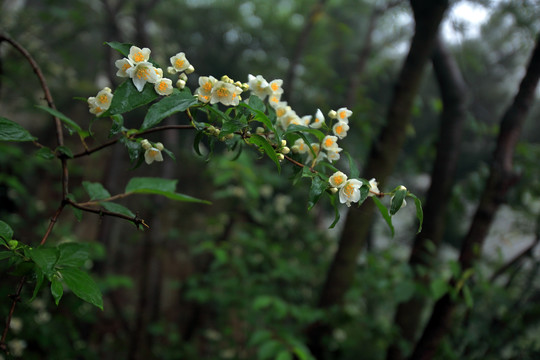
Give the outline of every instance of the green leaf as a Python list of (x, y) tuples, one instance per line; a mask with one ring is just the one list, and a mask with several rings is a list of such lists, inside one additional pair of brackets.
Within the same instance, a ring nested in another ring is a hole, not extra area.
[(101, 292), (92, 278), (85, 272), (76, 268), (67, 268), (58, 270), (67, 286), (74, 294), (83, 300), (103, 310), (103, 300)]
[[(71, 208), (73, 212), (74, 215), (78, 221), (81, 221), (83, 212), (81, 209), (76, 208), (73, 206), (71, 206)], [(68, 194), (67, 196), (69, 200), (70, 200), (74, 202), (78, 202), (73, 194)]]
[(119, 133), (124, 130), (126, 130), (123, 125), (124, 125), (124, 121), (123, 116), (119, 114), (116, 114), (111, 116), (112, 124), (111, 123), (111, 128), (109, 134), (109, 138)]
[(32, 136), (29, 132), (20, 125), (14, 122), (3, 117), (0, 117), (0, 141), (15, 141), (19, 142), (26, 141), (33, 141), (38, 138)]
[(161, 195), (173, 200), (187, 202), (194, 202), (210, 204), (210, 202), (175, 192), (177, 180), (158, 178), (152, 178), (140, 177), (138, 178), (132, 178), (127, 185), (125, 191), (127, 193), (131, 193), (152, 194)]
[(295, 133), (300, 133), (305, 132), (310, 133), (316, 136), (319, 141), (322, 141), (325, 136), (325, 134), (321, 131), (317, 129), (312, 128), (301, 125), (297, 125), (293, 124), (288, 127), (284, 134)]
[(405, 189), (400, 189), (396, 191), (395, 192), (391, 202), (390, 213), (390, 215), (395, 215), (401, 208), (403, 204), (404, 200), (407, 195), (407, 190)]
[(107, 210), (111, 212), (118, 213), (131, 217), (135, 217), (134, 213), (124, 206), (116, 203), (110, 202), (100, 202), (100, 205)]
[(263, 137), (257, 134), (252, 134), (248, 140), (249, 143), (256, 145), (263, 149), (270, 159), (273, 160), (276, 165), (279, 173), (281, 169), (280, 163), (275, 151), (269, 142)]
[(226, 136), (226, 135), (234, 133), (237, 131), (239, 131), (247, 126), (247, 120), (244, 116), (236, 118), (230, 119), (228, 119), (222, 123), (224, 124), (223, 125), (221, 129), (220, 137)]
[(11, 227), (6, 223), (5, 222), (0, 220), (0, 237), (7, 241), (12, 239), (13, 235), (13, 231)]
[(55, 158), (55, 153), (50, 148), (46, 147), (43, 147), (36, 151), (35, 156), (39, 157), (46, 160), (50, 160)]
[(371, 198), (374, 202), (379, 210), (381, 214), (387, 223), (391, 231), (392, 237), (394, 236), (395, 232), (391, 217), (388, 212), (388, 210), (376, 196), (371, 197)]
[(152, 84), (146, 84), (142, 92), (139, 92), (130, 79), (128, 79), (118, 86), (114, 93), (110, 108), (105, 113), (101, 115), (102, 117), (116, 114), (120, 114), (128, 112), (134, 109), (147, 104), (158, 98), (159, 96), (155, 91)]
[(329, 229), (333, 229), (340, 219), (340, 214), (337, 202), (338, 197), (338, 193), (336, 193), (331, 195), (330, 194), (330, 198), (331, 204), (334, 209), (335, 215), (334, 220), (330, 226), (329, 225)]
[(274, 359), (278, 351), (283, 348), (283, 344), (280, 342), (276, 340), (271, 339), (271, 340), (265, 342), (259, 347), (257, 355), (257, 359), (262, 360), (270, 359)]
[(274, 133), (276, 133), (275, 127), (272, 122), (264, 112), (265, 110), (265, 105), (257, 96), (253, 95), (249, 98), (249, 105), (243, 102), (238, 105), (249, 110), (253, 116), (254, 120), (259, 121), (265, 125), (269, 129)]
[(11, 257), (16, 254), (12, 251), (8, 251), (10, 250), (6, 251), (0, 251), (0, 261), (3, 260), (11, 258)]
[(133, 164), (139, 164), (143, 161), (143, 157), (141, 156), (142, 152), (142, 148), (140, 144), (136, 141), (129, 140), (129, 139), (125, 137), (121, 137), (120, 142), (126, 146), (130, 160)]
[(59, 111), (46, 106), (38, 105), (36, 105), (36, 107), (42, 110), (59, 119), (67, 126), (70, 131), (74, 131), (78, 133), (79, 134), (83, 134), (84, 132), (80, 126), (71, 119)]
[(347, 156), (349, 163), (350, 178), (358, 178), (359, 176), (359, 169), (355, 161), (351, 155), (346, 151), (342, 152)]
[(474, 304), (474, 302), (470, 289), (468, 285), (464, 285), (463, 290), (463, 294), (465, 302), (468, 308), (472, 308)]
[(431, 294), (434, 300), (437, 300), (447, 293), (449, 291), (449, 287), (447, 282), (445, 279), (441, 278), (437, 278), (430, 283), (430, 286)]
[(75, 243), (63, 243), (58, 246), (59, 256), (57, 261), (55, 267), (82, 267), (90, 257), (87, 244)]
[(71, 150), (66, 146), (61, 145), (63, 146), (58, 146), (55, 150), (56, 152), (64, 155), (70, 158), (73, 158), (73, 154)]
[(51, 284), (51, 288), (50, 286), (51, 293), (55, 301), (55, 303), (58, 307), (59, 302), (63, 295), (63, 285), (61, 281), (56, 277), (52, 279)]
[(264, 329), (260, 330), (256, 330), (251, 336), (248, 342), (248, 345), (252, 346), (257, 345), (261, 343), (265, 340), (269, 339), (272, 337), (272, 333), (268, 330)]
[(116, 50), (122, 54), (123, 56), (128, 57), (130, 49), (130, 47), (133, 45), (129, 43), (122, 43), (114, 41), (110, 42), (105, 42), (105, 44)]
[(414, 199), (416, 209), (416, 213), (419, 224), (418, 228), (417, 233), (420, 233), (422, 231), (423, 221), (423, 210), (421, 200), (413, 194), (409, 192), (408, 196)]
[(370, 187), (364, 183), (360, 188), (359, 190), (360, 194), (360, 197), (358, 202), (358, 206), (360, 206), (369, 196), (369, 191)]
[(281, 350), (283, 351), (279, 352), (275, 359), (276, 360), (292, 360), (293, 358), (291, 354), (288, 350)]
[(164, 98), (150, 107), (145, 117), (141, 127), (141, 130), (149, 129), (157, 125), (164, 119), (176, 113), (184, 111), (198, 102), (189, 89), (185, 88), (182, 92), (177, 90), (170, 95)]
[(96, 200), (103, 199), (111, 197), (110, 193), (105, 189), (101, 183), (96, 183), (98, 182), (93, 183), (88, 181), (83, 181), (82, 184), (86, 191), (90, 197), (90, 200)]
[(57, 249), (53, 248), (39, 247), (28, 249), (27, 254), (36, 264), (43, 272), (48, 278), (52, 275), (54, 266), (56, 264), (58, 257), (58, 253)]
[(31, 302), (36, 298), (43, 283), (44, 279), (44, 274), (39, 268), (35, 268), (36, 282), (32, 296), (29, 302)]
[(328, 186), (328, 182), (322, 179), (318, 176), (314, 176), (312, 179), (312, 183), (310, 188), (308, 204), (308, 211), (312, 209), (314, 205), (318, 202), (323, 193), (326, 189)]
[(204, 135), (204, 132), (202, 131), (198, 131), (195, 136), (194, 139), (193, 148), (197, 155), (202, 156), (203, 156), (201, 152), (200, 151), (200, 142), (202, 139)]

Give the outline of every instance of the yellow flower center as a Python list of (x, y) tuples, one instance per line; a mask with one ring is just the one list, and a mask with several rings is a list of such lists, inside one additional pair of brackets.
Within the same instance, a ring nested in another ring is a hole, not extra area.
[(202, 86), (203, 88), (206, 92), (210, 92), (212, 89), (212, 85), (209, 81), (207, 82)]
[(219, 88), (216, 93), (217, 93), (217, 96), (222, 98), (224, 97), (228, 97), (229, 95), (229, 91), (225, 88)]
[(131, 68), (131, 65), (127, 62), (126, 61), (122, 67), (122, 70), (125, 71), (130, 68)]
[(331, 147), (333, 145), (334, 141), (332, 139), (328, 138), (325, 142), (326, 147)]
[(272, 90), (275, 91), (279, 90), (279, 85), (275, 83), (271, 85)]
[(345, 185), (344, 189), (344, 193), (349, 197), (351, 197), (352, 196), (354, 191), (354, 187), (350, 184), (346, 184), (348, 185)]
[(138, 79), (142, 79), (146, 80), (148, 79), (150, 75), (149, 74), (149, 69), (144, 67), (145, 68), (139, 68), (136, 75)]
[(341, 111), (339, 114), (339, 117), (342, 119), (346, 118), (346, 113), (345, 111)]
[(343, 131), (343, 126), (340, 125), (336, 127), (335, 130), (337, 134), (341, 134)]
[(136, 63), (137, 62), (141, 62), (145, 60), (144, 56), (141, 51), (137, 52), (133, 55), (133, 58)]
[(175, 62), (175, 67), (180, 68), (182, 68), (183, 64), (184, 66), (185, 61), (181, 59), (177, 59)]
[(338, 176), (334, 177), (334, 182), (337, 186), (338, 185), (342, 184), (344, 180), (343, 176), (339, 175), (341, 176)]
[(159, 83), (158, 89), (163, 92), (166, 90), (167, 90), (168, 87), (166, 82), (163, 81)]
[(159, 150), (152, 148), (150, 150), (149, 148), (148, 154), (149, 152), (149, 156), (154, 157), (155, 157), (159, 154)]
[(108, 102), (108, 97), (106, 95), (102, 95), (98, 97), (98, 101), (102, 104), (104, 104)]

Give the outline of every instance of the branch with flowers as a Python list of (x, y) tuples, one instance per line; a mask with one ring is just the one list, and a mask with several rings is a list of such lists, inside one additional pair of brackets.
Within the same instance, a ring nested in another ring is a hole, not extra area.
[[(420, 201), (402, 185), (387, 193), (380, 191), (376, 179), (367, 180), (362, 178), (350, 155), (339, 146), (338, 142), (346, 137), (352, 112), (347, 107), (328, 111), (328, 121), (319, 108), (313, 115), (299, 116), (286, 101), (281, 101), (283, 81), (279, 79), (268, 81), (261, 75), (248, 75), (247, 82), (234, 81), (225, 75), (218, 79), (212, 76), (199, 76), (199, 85), (193, 92), (186, 86), (189, 75), (196, 71), (182, 51), (171, 57), (166, 73), (173, 78), (167, 78), (162, 68), (150, 58), (151, 49), (114, 42), (106, 43), (125, 57), (116, 61), (117, 76), (127, 79), (114, 90), (106, 87), (86, 100), (91, 114), (110, 121), (109, 140), (92, 148), (87, 147), (85, 139), (92, 136), (90, 129), (85, 130), (75, 121), (56, 109), (38, 66), (21, 46), (5, 35), (0, 35), (0, 41), (8, 41), (30, 62), (42, 84), (48, 104), (37, 107), (55, 118), (58, 143), (55, 150), (45, 146), (20, 125), (0, 116), (0, 141), (15, 142), (26, 141), (33, 142), (38, 148), (37, 155), (50, 160), (59, 159), (62, 164), (62, 197), (45, 233), (36, 247), (14, 239), (14, 231), (8, 224), (0, 220), (0, 239), (6, 249), (0, 253), (0, 260), (9, 261), (11, 268), (29, 268), (20, 281), (0, 344), (5, 351), (9, 351), (6, 345), (7, 330), (23, 285), (31, 280), (34, 284), (33, 299), (47, 280), (54, 300), (58, 304), (66, 287), (83, 300), (103, 309), (102, 296), (96, 284), (82, 266), (89, 256), (88, 250), (83, 244), (73, 243), (50, 247), (47, 242), (60, 215), (66, 207), (71, 207), (79, 220), (85, 212), (131, 221), (137, 228), (148, 229), (151, 225), (117, 201), (136, 194), (155, 194), (164, 196), (172, 200), (208, 204), (210, 202), (176, 192), (176, 180), (147, 177), (137, 177), (130, 179), (122, 193), (111, 195), (102, 184), (85, 181), (81, 183), (90, 199), (77, 200), (69, 188), (69, 164), (77, 159), (106, 149), (118, 143), (126, 147), (131, 162), (135, 167), (165, 161), (163, 153), (174, 159), (174, 154), (161, 142), (152, 142), (144, 137), (150, 133), (178, 130), (195, 130), (194, 149), (201, 156), (200, 143), (205, 140), (212, 152), (218, 142), (224, 143), (231, 151), (242, 151), (243, 147), (254, 148), (274, 162), (279, 172), (284, 161), (298, 169), (296, 179), (306, 178), (311, 182), (307, 207), (311, 210), (325, 193), (335, 210), (335, 218), (330, 227), (334, 227), (340, 218), (339, 203), (359, 206), (369, 198), (373, 199), (393, 233), (392, 216), (406, 204), (405, 197), (414, 198), (421, 230), (422, 212)], [(145, 116), (139, 128), (129, 129), (125, 127), (123, 115), (137, 108), (145, 108)], [(63, 128), (79, 137), (81, 149), (77, 153), (63, 143)], [(160, 125), (163, 120), (177, 113), (183, 113), (188, 121), (184, 124)], [(336, 167), (342, 154), (347, 154), (349, 175)], [(388, 206), (383, 204), (379, 198), (392, 196)]]

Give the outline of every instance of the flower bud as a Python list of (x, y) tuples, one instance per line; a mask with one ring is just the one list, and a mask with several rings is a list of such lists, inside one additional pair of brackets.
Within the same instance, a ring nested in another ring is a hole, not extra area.
[(160, 142), (159, 142), (155, 144), (155, 148), (159, 150), (160, 151), (162, 151), (164, 148), (163, 144)]
[(187, 75), (183, 72), (179, 75), (179, 79), (184, 80), (182, 81), (187, 81)]
[(285, 160), (284, 159), (284, 155), (280, 153), (276, 155), (278, 156), (277, 157), (279, 161)]
[(194, 69), (193, 65), (189, 65), (189, 66), (185, 71), (186, 74), (190, 74), (194, 72), (195, 71), (195, 67)]
[(290, 148), (289, 148), (286, 146), (281, 149), (281, 153), (285, 155), (289, 153), (290, 152)]
[(334, 110), (330, 110), (328, 114), (328, 116), (332, 119), (338, 118), (337, 117), (337, 112)]
[(182, 89), (185, 87), (186, 83), (184, 80), (180, 79), (176, 82), (176, 87), (181, 90)]
[(284, 139), (282, 140), (281, 141), (281, 145), (282, 147), (287, 145), (287, 141)]
[(172, 75), (172, 74), (176, 74), (176, 72), (177, 72), (175, 68), (171, 66), (170, 65), (167, 69), (167, 72)]
[(264, 134), (265, 130), (263, 127), (257, 127), (256, 130), (256, 134), (260, 134), (258, 135)]
[(330, 189), (329, 189), (332, 194), (335, 194), (338, 190), (338, 189), (334, 187), (330, 187)]
[(143, 149), (147, 150), (152, 147), (150, 143), (147, 139), (143, 139), (141, 142), (141, 145)]

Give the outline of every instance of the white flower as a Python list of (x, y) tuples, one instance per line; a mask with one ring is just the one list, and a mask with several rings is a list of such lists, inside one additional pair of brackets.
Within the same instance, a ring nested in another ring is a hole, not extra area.
[(118, 69), (116, 76), (123, 77), (129, 77), (129, 76), (126, 71), (134, 65), (132, 61), (131, 60), (127, 58), (123, 58), (115, 61), (115, 65)]
[(167, 78), (162, 78), (161, 80), (156, 83), (154, 87), (156, 92), (160, 95), (170, 95), (173, 91), (172, 82), (173, 81)]
[(254, 76), (250, 74), (248, 76), (248, 85), (251, 92), (262, 100), (263, 100), (267, 97), (266, 96), (270, 95), (271, 91), (269, 84), (261, 75)]
[(324, 122), (325, 121), (324, 116), (319, 108), (316, 113), (315, 117), (309, 126), (316, 129), (320, 128)]
[(332, 129), (334, 134), (339, 138), (342, 139), (347, 136), (347, 132), (349, 129), (350, 128), (348, 124), (344, 122), (340, 121), (338, 121), (333, 127)]
[(11, 320), (10, 325), (10, 329), (16, 334), (20, 332), (22, 330), (23, 326), (23, 322), (21, 318), (17, 317), (13, 317)]
[(303, 126), (309, 126), (310, 122), (311, 122), (312, 116), (310, 115), (304, 115), (306, 116), (301, 117), (301, 122)]
[(195, 90), (195, 94), (201, 102), (206, 103), (210, 102), (211, 95), (213, 87), (217, 83), (217, 79), (212, 76), (204, 77), (206, 76), (202, 76), (200, 77), (199, 78), (199, 86), (200, 87)]
[(276, 108), (280, 102), (281, 100), (281, 94), (279, 93), (275, 93), (270, 95), (268, 101), (270, 106), (274, 108)]
[(150, 55), (151, 52), (149, 48), (145, 48), (141, 49), (140, 48), (135, 46), (131, 46), (128, 58), (134, 63), (148, 62)]
[(241, 88), (227, 82), (222, 81), (218, 81), (213, 86), (211, 94), (210, 103), (213, 104), (220, 102), (224, 105), (231, 106), (237, 106), (241, 98), (240, 95), (242, 91)]
[(99, 116), (100, 115), (107, 110), (108, 110), (111, 104), (113, 96), (111, 89), (107, 87), (99, 91), (95, 97), (89, 97), (87, 101), (89, 106), (89, 110), (91, 113)]
[(340, 188), (344, 186), (347, 180), (347, 175), (340, 171), (337, 171), (329, 178), (329, 182), (331, 186), (336, 188)]
[(360, 198), (360, 192), (359, 190), (363, 183), (356, 179), (352, 179), (347, 181), (340, 189), (339, 194), (339, 198), (341, 203), (345, 203), (349, 208), (352, 202), (358, 202)]
[[(308, 163), (313, 162), (313, 165), (317, 164), (317, 163), (327, 157), (325, 153), (320, 151), (320, 145), (317, 143), (311, 143), (310, 145), (313, 152), (309, 149), (307, 153), (308, 155), (307, 161)], [(314, 160), (313, 153), (314, 152), (316, 156)]]
[(340, 153), (343, 149), (338, 147), (336, 148), (331, 150), (327, 150), (326, 154), (327, 158), (330, 162), (336, 161), (340, 159)]
[(19, 339), (13, 339), (9, 341), (8, 342), (8, 347), (10, 350), (13, 356), (17, 357), (21, 357), (23, 354), (24, 350), (27, 346), (27, 345), (26, 341)]
[(298, 138), (295, 142), (291, 149), (295, 153), (303, 154), (307, 152), (309, 150), (307, 145), (302, 138)]
[(283, 80), (279, 79), (275, 79), (269, 83), (270, 89), (271, 90), (272, 94), (282, 94), (284, 90), (282, 88)]
[(337, 110), (337, 117), (338, 121), (342, 121), (343, 122), (348, 123), (348, 118), (352, 115), (352, 111), (351, 111), (345, 107), (344, 107)]
[(374, 196), (381, 193), (378, 187), (378, 183), (375, 178), (373, 178), (369, 180), (369, 185), (370, 189), (369, 192), (369, 196)]
[(154, 66), (149, 62), (144, 61), (136, 63), (136, 65), (126, 70), (131, 79), (132, 78), (133, 83), (139, 92), (143, 92), (142, 91), (144, 87), (147, 82), (152, 83), (156, 83), (158, 80), (158, 74), (156, 71)]
[(159, 162), (163, 161), (163, 157), (161, 151), (156, 147), (150, 147), (150, 148), (146, 150), (144, 155), (146, 164), (150, 164), (155, 161)]
[(337, 141), (337, 137), (336, 136), (328, 135), (324, 137), (322, 141), (322, 147), (324, 150), (335, 151), (338, 147)]
[(181, 72), (187, 70), (190, 66), (190, 64), (185, 55), (184, 52), (180, 52), (170, 58), (170, 62), (173, 68), (176, 72)]

